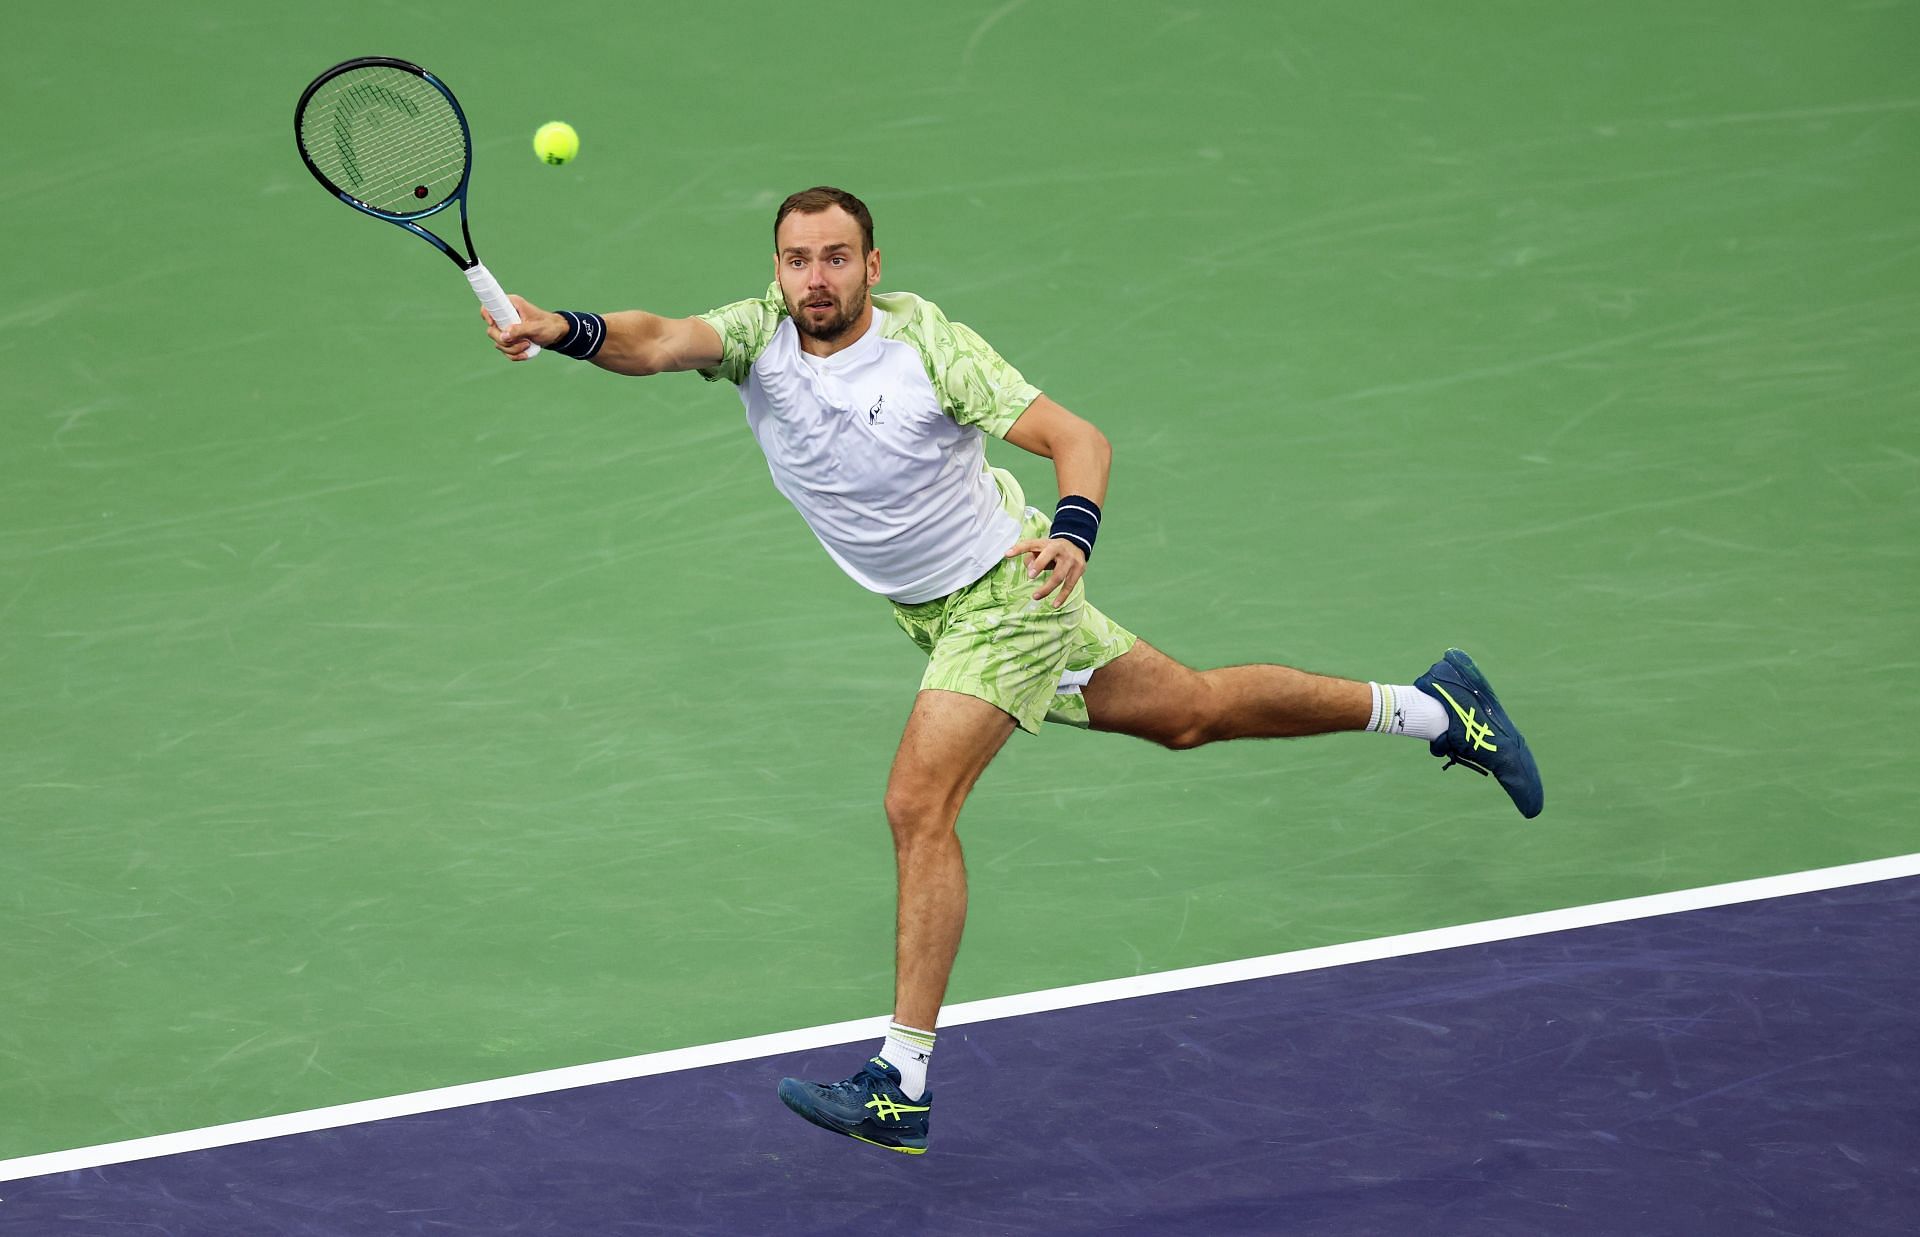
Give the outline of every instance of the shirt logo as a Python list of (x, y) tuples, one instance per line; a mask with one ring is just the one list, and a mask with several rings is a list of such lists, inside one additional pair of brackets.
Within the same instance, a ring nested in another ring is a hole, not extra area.
[(869, 424), (879, 424), (884, 403), (884, 394), (877, 399), (868, 412)]

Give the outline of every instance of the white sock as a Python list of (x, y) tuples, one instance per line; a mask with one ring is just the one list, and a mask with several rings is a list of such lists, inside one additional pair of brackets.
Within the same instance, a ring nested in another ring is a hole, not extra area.
[(1445, 734), (1448, 726), (1448, 718), (1442, 703), (1411, 685), (1386, 685), (1369, 682), (1372, 695), (1372, 713), (1365, 730), (1372, 732), (1402, 734), (1431, 741)]
[(935, 1032), (908, 1027), (898, 1023), (890, 1023), (878, 1055), (901, 1073), (901, 1089), (909, 1099), (919, 1100), (926, 1092), (926, 1078), (936, 1036)]

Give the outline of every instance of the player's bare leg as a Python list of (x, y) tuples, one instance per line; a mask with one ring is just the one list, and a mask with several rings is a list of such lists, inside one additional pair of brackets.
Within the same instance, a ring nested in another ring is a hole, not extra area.
[(1015, 728), (1010, 715), (976, 697), (945, 691), (922, 691), (918, 697), (897, 752), (886, 793), (885, 808), (894, 841), (898, 881), (895, 1022), (932, 1029), (944, 995), (965, 920), (967, 899), (964, 857), (955, 827), (964, 799)]
[(961, 938), (967, 909), (967, 881), (956, 823), (966, 796), (1014, 729), (1013, 718), (995, 706), (961, 693), (930, 690), (919, 693), (899, 746), (886, 790), (885, 809), (894, 840), (897, 870), (896, 987), (894, 1018), (880, 1052), (852, 1077), (835, 1084), (817, 1084), (789, 1078), (780, 1082), (779, 1096), (793, 1111), (823, 1128), (896, 1151), (918, 1155), (926, 1150), (932, 1096), (925, 1083), (937, 1017)]
[(1243, 665), (1200, 671), (1183, 665), (1141, 639), (1126, 653), (1098, 670), (1083, 690), (1092, 729), (1130, 734), (1179, 750), (1232, 738), (1287, 738), (1365, 729), (1370, 719), (1372, 694), (1368, 683), (1313, 674), (1281, 665)]
[(1522, 815), (1532, 819), (1543, 810), (1544, 796), (1538, 768), (1526, 742), (1469, 656), (1454, 648), (1412, 683), (1395, 686), (1333, 678), (1278, 665), (1247, 665), (1200, 671), (1185, 666), (1142, 641), (1095, 673), (1083, 689), (1091, 729), (1131, 734), (1178, 750), (1235, 738), (1283, 738), (1368, 729), (1426, 739), (1432, 755), (1496, 778)]

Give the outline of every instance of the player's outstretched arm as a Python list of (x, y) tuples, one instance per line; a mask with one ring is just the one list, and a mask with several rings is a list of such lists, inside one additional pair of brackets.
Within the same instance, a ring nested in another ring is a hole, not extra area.
[[(709, 324), (698, 318), (670, 319), (638, 309), (605, 315), (605, 338), (591, 359), (595, 365), (615, 373), (640, 376), (710, 367), (721, 361), (722, 347), (719, 335)], [(490, 338), (501, 353), (513, 361), (529, 360), (529, 343), (549, 350), (570, 334), (573, 328), (561, 314), (544, 310), (514, 294), (509, 298), (522, 320), (502, 329), (483, 308)]]

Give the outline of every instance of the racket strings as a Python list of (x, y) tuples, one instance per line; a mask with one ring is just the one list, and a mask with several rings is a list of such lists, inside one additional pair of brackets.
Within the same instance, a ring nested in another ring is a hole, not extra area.
[(302, 118), (300, 137), (305, 154), (328, 179), (368, 205), (391, 215), (419, 214), (445, 202), (458, 187), (467, 168), (467, 142), (456, 111), (443, 94), (430, 83), (406, 71), (377, 66), (348, 71), (327, 82), (309, 102)]

